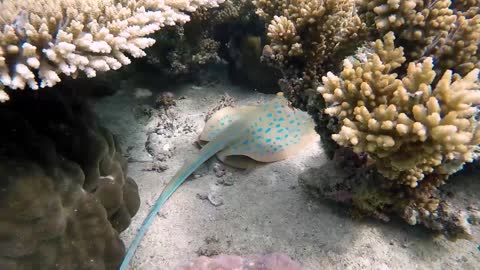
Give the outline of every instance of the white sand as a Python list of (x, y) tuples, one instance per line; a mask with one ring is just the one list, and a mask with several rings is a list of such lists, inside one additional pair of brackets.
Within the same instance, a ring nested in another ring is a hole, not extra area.
[[(131, 264), (133, 269), (144, 270), (171, 269), (176, 265), (196, 257), (199, 252), (205, 254), (225, 253), (242, 255), (277, 251), (286, 253), (309, 269), (480, 269), (480, 251), (476, 249), (480, 242), (480, 232), (476, 228), (474, 241), (458, 241), (453, 243), (441, 238), (435, 239), (422, 228), (409, 226), (402, 222), (392, 222), (385, 224), (375, 220), (352, 220), (343, 208), (313, 199), (298, 186), (297, 175), (307, 168), (321, 165), (326, 159), (318, 143), (296, 157), (247, 171), (226, 168), (233, 185), (227, 186), (217, 183), (222, 179), (215, 176), (212, 165), (217, 162), (214, 158), (196, 172), (198, 177), (184, 183), (166, 204), (143, 240)], [(185, 95), (186, 99), (177, 101), (177, 110), (180, 117), (188, 117), (188, 123), (196, 127), (196, 132), (174, 137), (167, 142), (175, 147), (174, 154), (167, 162), (169, 169), (161, 173), (141, 170), (149, 164), (138, 162), (129, 164), (129, 174), (138, 184), (142, 201), (140, 209), (129, 228), (120, 236), (128, 245), (163, 187), (187, 158), (198, 151), (193, 143), (201, 130), (205, 113), (211, 108), (221, 95), (226, 92), (235, 98), (238, 105), (261, 101), (268, 96), (225, 84), (207, 88), (190, 85), (180, 86), (173, 91), (177, 96)], [(146, 132), (152, 124), (147, 118), (137, 119), (134, 112), (141, 103), (150, 102), (160, 92), (152, 88), (153, 96), (136, 100), (132, 85), (118, 92), (115, 96), (103, 98), (95, 104), (103, 124), (118, 136), (124, 149), (131, 148), (131, 157), (138, 160), (151, 160), (151, 156), (145, 151)], [(207, 200), (201, 200), (196, 194), (206, 195), (210, 193), (219, 195), (224, 204), (216, 207)], [(475, 186), (478, 192), (480, 180)]]

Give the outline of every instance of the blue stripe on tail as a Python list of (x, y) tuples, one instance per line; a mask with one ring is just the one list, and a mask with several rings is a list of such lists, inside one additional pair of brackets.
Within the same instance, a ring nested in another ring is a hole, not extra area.
[(174, 181), (172, 186), (167, 185), (158, 198), (147, 216), (141, 226), (134, 239), (129, 247), (120, 267), (119, 270), (127, 270), (129, 263), (131, 260), (143, 237), (160, 209), (177, 188), (182, 184), (187, 177), (191, 174), (203, 163), (219, 151), (224, 148), (226, 144), (225, 141), (212, 142), (215, 143), (210, 147), (208, 143), (204, 148), (205, 149), (209, 147), (194, 163), (190, 165), (188, 169)]

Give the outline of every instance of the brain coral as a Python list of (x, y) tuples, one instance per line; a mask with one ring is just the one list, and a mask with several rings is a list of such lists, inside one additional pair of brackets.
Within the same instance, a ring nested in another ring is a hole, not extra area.
[(110, 132), (98, 125), (95, 118), (83, 102), (53, 93), (52, 91), (65, 93), (67, 89), (51, 89), (39, 95), (33, 92), (11, 92), (12, 101), (0, 105), (0, 120), (2, 124), (0, 155), (0, 266), (1, 270), (31, 269), (117, 269), (124, 254), (124, 246), (119, 237), (119, 233), (129, 225), (131, 217), (135, 214), (139, 206), (138, 190), (134, 181), (126, 176), (126, 162), (118, 148), (118, 144)]

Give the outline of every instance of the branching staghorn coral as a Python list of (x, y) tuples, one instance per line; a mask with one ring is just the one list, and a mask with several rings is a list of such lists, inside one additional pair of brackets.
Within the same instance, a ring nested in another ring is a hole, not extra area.
[[(75, 77), (81, 72), (92, 78), (97, 72), (114, 70), (130, 63), (129, 55), (135, 58), (145, 56), (144, 49), (154, 44), (156, 40), (146, 37), (165, 26), (186, 23), (190, 18), (188, 13), (193, 12), (200, 7), (216, 7), (224, 0), (75, 0), (3, 0), (0, 4), (0, 87), (5, 86), (14, 89), (23, 89), (27, 86), (34, 89), (53, 86), (60, 81), (60, 74)], [(0, 89), (0, 101), (9, 99), (4, 91)]]
[(478, 56), (480, 51), (479, 41), (480, 37), (480, 2), (476, 0), (466, 1), (434, 0), (408, 0), (404, 1), (378, 0), (371, 1), (365, 0), (360, 0), (359, 4), (361, 16), (365, 19), (374, 31), (382, 35), (390, 31), (395, 32), (399, 45), (404, 46), (406, 56), (411, 60), (431, 56), (435, 58), (437, 67), (443, 69), (452, 69), (457, 73), (464, 75), (474, 68), (480, 68), (480, 60)]
[(332, 0), (317, 0), (313, 1), (301, 0), (284, 0), (280, 1), (257, 0), (253, 1), (257, 8), (257, 15), (269, 22), (267, 34), (271, 41), (270, 48), (266, 48), (266, 58), (270, 58), (279, 65), (284, 67), (299, 59), (311, 69), (321, 69), (320, 65), (325, 63), (335, 55), (335, 53), (349, 46), (348, 42), (357, 39), (364, 26), (360, 19), (356, 14), (355, 1), (349, 0), (336, 1)]
[[(426, 1), (422, 0), (408, 0), (404, 1), (396, 0), (392, 1), (384, 0), (379, 0), (369, 1), (365, 0), (359, 2), (366, 12), (372, 12), (371, 16), (374, 16), (374, 22), (375, 26), (380, 32), (385, 33), (389, 31), (396, 31), (402, 39), (413, 41), (417, 41), (421, 47), (419, 49), (421, 50), (428, 45), (433, 43), (436, 38), (445, 38), (454, 25), (455, 19), (454, 11), (450, 7), (451, 2), (447, 0)], [(420, 53), (415, 50), (414, 53)]]
[[(478, 70), (480, 66), (480, 2), (476, 0), (449, 1), (445, 0), (375, 0), (335, 1), (256, 0), (257, 14), (269, 23), (270, 46), (264, 47), (263, 58), (282, 71), (281, 88), (293, 106), (309, 112), (316, 122), (316, 131), (320, 134), (326, 154), (333, 159), (342, 148), (362, 161), (363, 165), (351, 172), (353, 176), (366, 168), (372, 173), (351, 183), (349, 187), (335, 195), (351, 197), (348, 203), (363, 214), (381, 219), (393, 213), (402, 217), (410, 224), (421, 224), (447, 236), (468, 235), (468, 226), (463, 226), (466, 219), (451, 209), (461, 209), (462, 205), (446, 203), (443, 185), (448, 176), (479, 155), (479, 129), (477, 124), (479, 95)], [(310, 20), (314, 4), (321, 4), (329, 11), (329, 2), (343, 7), (343, 17), (325, 13), (322, 20)], [(289, 6), (293, 4), (304, 7), (297, 13)], [(371, 46), (364, 44), (385, 37), (383, 41), (377, 41)], [(331, 38), (330, 33), (338, 33), (337, 40)], [(374, 183), (366, 189), (360, 189), (367, 183)], [(341, 22), (347, 18), (347, 24)]]
[(455, 27), (449, 34), (444, 43), (435, 49), (431, 49), (433, 57), (438, 60), (437, 65), (443, 69), (452, 69), (463, 75), (475, 68), (480, 68), (480, 7), (478, 7), (474, 16), (470, 17), (462, 15), (457, 16)]
[[(400, 78), (396, 72), (405, 61), (402, 49), (394, 47), (394, 34), (390, 32), (384, 36), (384, 42), (377, 40), (373, 45), (373, 52), (367, 54), (364, 59), (345, 59), (343, 71), (337, 76), (329, 72), (323, 79), (323, 85), (318, 88), (326, 103), (325, 113), (339, 118), (342, 122), (340, 131), (331, 137), (340, 145), (353, 148), (356, 153), (366, 153), (375, 160), (378, 171), (386, 177), (400, 182), (413, 188), (428, 174), (433, 173), (448, 176), (462, 168), (464, 162), (471, 162), (480, 156), (480, 124), (476, 121), (479, 114), (480, 94), (479, 69), (474, 69), (461, 79), (461, 75), (453, 76), (451, 69), (437, 75), (433, 68), (432, 58), (427, 58), (420, 63), (410, 62), (404, 76)], [(439, 80), (434, 84), (435, 79)]]
[(251, 0), (225, 0), (222, 4), (219, 9), (213, 9), (201, 8), (193, 15), (194, 19), (204, 21), (208, 21), (210, 25), (212, 25), (236, 21), (250, 21), (255, 13), (254, 12), (253, 4)]

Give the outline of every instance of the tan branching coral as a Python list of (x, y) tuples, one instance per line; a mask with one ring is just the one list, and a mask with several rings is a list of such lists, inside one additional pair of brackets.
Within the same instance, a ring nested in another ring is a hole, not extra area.
[(213, 9), (202, 8), (192, 16), (198, 19), (205, 21), (209, 21), (211, 25), (212, 24), (217, 24), (229, 22), (234, 21), (249, 21), (254, 13), (253, 6), (251, 0), (225, 0), (225, 2), (221, 4), (220, 8), (212, 10)]
[(363, 165), (355, 166), (351, 175), (364, 171), (364, 175), (351, 183), (334, 195), (345, 199), (363, 214), (383, 219), (393, 212), (402, 217), (410, 224), (420, 224), (449, 236), (470, 235), (463, 213), (453, 210), (463, 206), (446, 203), (444, 189), (438, 189), (452, 173), (462, 168), (464, 164), (480, 157), (480, 128), (478, 123), (480, 99), (480, 83), (478, 78), (480, 67), (480, 2), (476, 0), (344, 0), (340, 1), (318, 0), (314, 1), (294, 0), (254, 0), (258, 15), (267, 22), (270, 44), (264, 47), (262, 59), (282, 71), (281, 88), (293, 106), (308, 111), (315, 121), (326, 153), (332, 159), (343, 148)]
[(253, 1), (257, 8), (256, 14), (268, 22), (268, 35), (270, 42), (266, 57), (274, 61), (281, 66), (286, 66), (299, 59), (307, 65), (310, 70), (321, 69), (320, 65), (334, 57), (335, 53), (350, 45), (349, 42), (358, 39), (358, 33), (364, 29), (364, 25), (356, 13), (355, 1), (351, 0), (336, 1), (332, 0), (318, 0), (314, 1), (300, 0), (285, 0), (279, 1), (258, 0)]
[(479, 50), (480, 34), (480, 4), (477, 0), (467, 1), (460, 1), (440, 0), (434, 1), (416, 0), (396, 1), (386, 0), (360, 0), (359, 3), (361, 16), (372, 24), (375, 29), (382, 35), (390, 31), (394, 31), (399, 39), (399, 45), (403, 46), (407, 57), (412, 60), (430, 56), (436, 59), (436, 66), (443, 69), (452, 69), (459, 74), (464, 75), (474, 68), (480, 68)]
[(428, 174), (433, 172), (447, 176), (462, 168), (464, 162), (471, 162), (480, 155), (480, 126), (477, 120), (480, 102), (480, 94), (479, 69), (473, 69), (463, 77), (459, 75), (453, 76), (451, 69), (437, 75), (433, 68), (432, 58), (427, 58), (420, 63), (410, 62), (405, 74), (400, 79), (397, 73), (399, 68), (405, 61), (402, 49), (394, 47), (394, 33), (388, 32), (383, 41), (377, 40), (373, 45), (373, 53), (366, 53), (365, 59), (344, 59), (343, 70), (339, 76), (329, 72), (323, 79), (323, 85), (318, 88), (327, 105), (325, 112), (331, 116), (338, 117), (342, 122), (340, 131), (332, 137), (338, 144), (352, 148), (357, 153), (366, 152), (373, 158), (380, 173), (387, 177), (413, 187)]
[(480, 7), (479, 5), (475, 15), (471, 17), (465, 16), (458, 16), (455, 26), (442, 46), (432, 49), (432, 54), (439, 60), (437, 64), (440, 68), (447, 69), (453, 69), (461, 74), (465, 74), (469, 71), (475, 68), (480, 68)]
[(293, 22), (287, 18), (283, 16), (279, 17), (275, 16), (268, 27), (268, 36), (271, 40), (272, 45), (271, 47), (273, 51), (280, 58), (277, 60), (283, 61), (285, 56), (298, 56), (302, 54), (302, 45), (297, 42), (301, 39), (297, 34), (296, 28)]
[(452, 1), (452, 9), (453, 9), (459, 14), (467, 16), (471, 16), (475, 14), (480, 14), (480, 0), (454, 0), (456, 1)]
[(389, 31), (395, 31), (399, 37), (409, 41), (415, 41), (417, 48), (411, 52), (416, 57), (423, 54), (423, 50), (429, 45), (433, 44), (437, 38), (446, 38), (453, 26), (456, 18), (452, 9), (448, 8), (451, 4), (449, 0), (432, 1), (414, 0), (408, 0), (404, 1), (396, 0), (392, 1), (384, 0), (377, 0), (371, 1), (363, 0), (362, 4), (366, 10), (373, 12), (376, 27), (380, 32), (385, 33)]
[[(147, 36), (165, 26), (186, 23), (190, 18), (187, 12), (192, 12), (201, 7), (215, 7), (224, 0), (53, 0), (5, 0), (0, 2), (0, 87), (4, 86), (14, 89), (22, 89), (27, 86), (32, 89), (52, 86), (60, 81), (60, 74), (75, 77), (81, 72), (92, 78), (99, 72), (117, 69), (130, 63), (129, 55), (135, 58), (145, 56), (144, 49), (154, 44), (155, 40)], [(0, 90), (0, 100), (8, 99), (4, 91)]]

